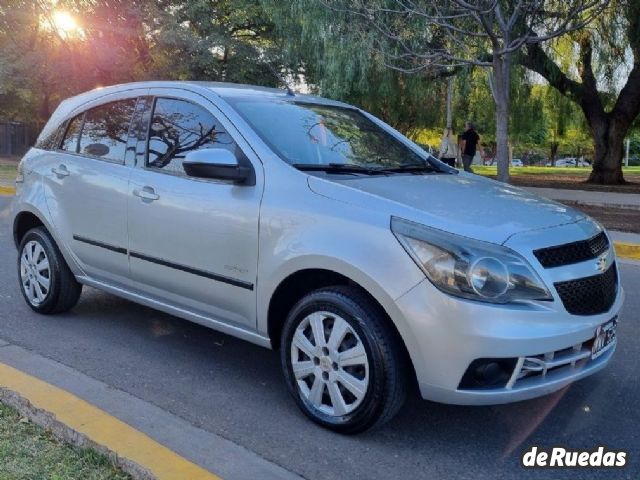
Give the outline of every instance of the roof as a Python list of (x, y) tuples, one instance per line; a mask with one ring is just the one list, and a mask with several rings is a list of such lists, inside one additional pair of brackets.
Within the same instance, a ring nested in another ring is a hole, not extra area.
[[(224, 98), (237, 97), (248, 97), (250, 96), (291, 98), (286, 89), (234, 83), (202, 81), (142, 81), (140, 82), (133, 82), (104, 87), (99, 87), (70, 98), (65, 101), (73, 100), (76, 105), (103, 95), (124, 90), (136, 88), (176, 88), (192, 86), (200, 89), (205, 88)], [(295, 93), (294, 98), (303, 98), (309, 100), (327, 101), (332, 102), (334, 100), (307, 94)]]
[(342, 106), (350, 106), (341, 102), (316, 96), (296, 93), (293, 97), (284, 89), (242, 84), (200, 81), (142, 81), (140, 82), (133, 82), (97, 88), (66, 99), (60, 104), (44, 128), (39, 138), (43, 138), (64, 119), (79, 107), (103, 96), (132, 89), (157, 88), (180, 88), (191, 87), (195, 90), (207, 89), (223, 99), (259, 97), (286, 100), (294, 100)]

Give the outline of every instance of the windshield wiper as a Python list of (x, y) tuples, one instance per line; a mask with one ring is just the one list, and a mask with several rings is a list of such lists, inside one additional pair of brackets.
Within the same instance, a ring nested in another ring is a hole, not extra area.
[(331, 163), (327, 164), (292, 164), (292, 166), (302, 171), (320, 171), (332, 173), (355, 173), (369, 175), (376, 175), (392, 173), (393, 172), (388, 172), (383, 169), (366, 167), (361, 165), (336, 163)]
[(331, 163), (327, 164), (291, 164), (296, 168), (303, 171), (321, 171), (333, 173), (352, 173), (370, 175), (387, 175), (397, 173), (441, 172), (442, 171), (428, 163), (422, 164), (406, 164), (395, 167), (370, 167), (354, 164)]
[(423, 164), (425, 165), (415, 164), (411, 164), (401, 165), (397, 167), (380, 168), (379, 171), (387, 173), (417, 172), (440, 172), (440, 170), (436, 168), (429, 164)]

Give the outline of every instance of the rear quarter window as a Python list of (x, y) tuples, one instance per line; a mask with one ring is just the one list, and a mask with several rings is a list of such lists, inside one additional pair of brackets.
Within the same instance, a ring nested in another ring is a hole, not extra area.
[(125, 154), (131, 121), (135, 109), (137, 98), (120, 101), (114, 102), (91, 109), (86, 112), (79, 144), (79, 153), (91, 156), (124, 163)]
[(69, 123), (67, 128), (65, 134), (63, 141), (60, 148), (65, 151), (75, 153), (77, 153), (78, 149), (78, 143), (80, 136), (83, 121), (84, 117), (84, 114), (80, 114), (72, 119)]

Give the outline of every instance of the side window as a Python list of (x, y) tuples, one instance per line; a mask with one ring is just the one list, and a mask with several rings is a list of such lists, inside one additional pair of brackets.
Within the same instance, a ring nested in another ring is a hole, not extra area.
[(171, 173), (184, 175), (182, 163), (187, 153), (191, 151), (206, 148), (224, 148), (236, 153), (237, 146), (231, 137), (214, 116), (204, 108), (187, 101), (167, 98), (157, 98), (154, 106), (149, 133), (147, 166)]
[(82, 127), (83, 120), (84, 118), (84, 114), (80, 114), (71, 120), (67, 128), (61, 147), (61, 149), (70, 152), (77, 153), (78, 141)]
[(80, 141), (79, 153), (120, 162), (124, 162), (130, 125), (137, 99), (133, 98), (106, 104), (87, 111)]

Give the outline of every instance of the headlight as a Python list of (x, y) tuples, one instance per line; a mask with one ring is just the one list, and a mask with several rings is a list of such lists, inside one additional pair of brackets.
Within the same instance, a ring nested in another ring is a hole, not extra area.
[(405, 249), (434, 285), (444, 292), (464, 298), (493, 303), (504, 303), (526, 300), (552, 300), (552, 297), (541, 279), (524, 258), (510, 249), (500, 245), (480, 241), (434, 229), (392, 216), (391, 227), (393, 232)]

